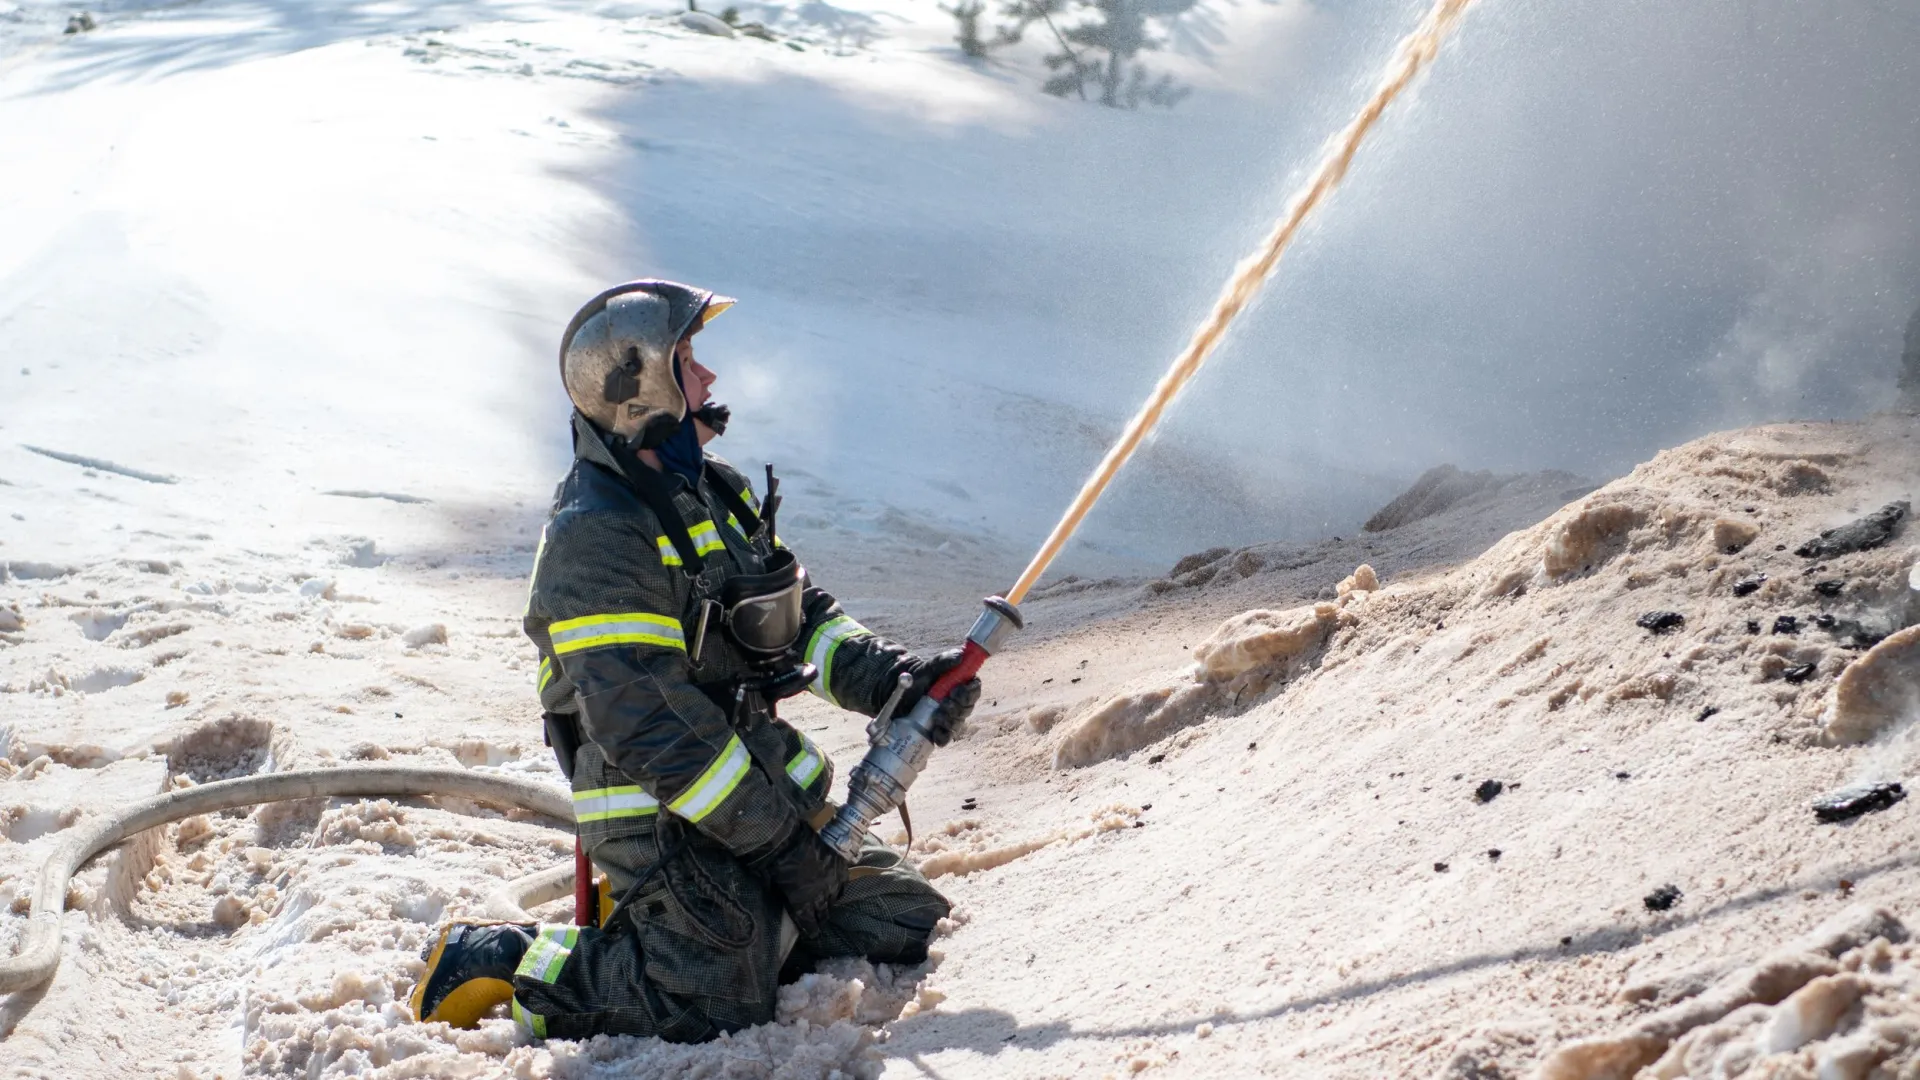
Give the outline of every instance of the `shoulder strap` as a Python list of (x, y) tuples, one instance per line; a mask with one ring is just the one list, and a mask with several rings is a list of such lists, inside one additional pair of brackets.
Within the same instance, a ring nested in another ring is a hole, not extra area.
[(759, 516), (750, 508), (741, 492), (736, 491), (725, 474), (708, 462), (703, 472), (709, 487), (725, 508), (738, 520), (747, 538), (751, 539), (759, 533), (761, 525)]
[(691, 576), (698, 576), (703, 570), (703, 562), (683, 520), (673, 502), (671, 493), (663, 477), (639, 460), (625, 439), (613, 438), (604, 440), (630, 486), (653, 512), (681, 559), (685, 570)]

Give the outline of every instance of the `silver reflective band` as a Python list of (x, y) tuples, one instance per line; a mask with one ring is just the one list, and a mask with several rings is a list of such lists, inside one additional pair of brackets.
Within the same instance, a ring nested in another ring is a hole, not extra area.
[(679, 567), (684, 565), (679, 553), (668, 538), (664, 536), (657, 536), (656, 545), (664, 566)]
[(546, 1035), (546, 1026), (544, 1017), (524, 1009), (516, 995), (511, 1001), (511, 1013), (515, 1023), (528, 1030), (533, 1037), (544, 1039)]
[(549, 627), (550, 640), (556, 656), (589, 649), (629, 644), (648, 644), (685, 651), (684, 635), (678, 619), (646, 612), (630, 612), (590, 616), (554, 622)]
[(693, 523), (688, 530), (690, 539), (694, 542), (696, 553), (703, 556), (724, 550), (724, 544), (715, 525), (711, 520)]
[(815, 665), (818, 671), (816, 678), (809, 688), (816, 695), (836, 706), (840, 704), (831, 691), (831, 673), (833, 657), (842, 641), (855, 636), (871, 636), (871, 632), (850, 617), (842, 615), (827, 621), (815, 630), (805, 650), (807, 661)]
[(577, 791), (572, 794), (576, 822), (585, 823), (610, 819), (647, 816), (658, 813), (659, 801), (637, 786), (628, 785)]
[(544, 926), (524, 955), (515, 972), (515, 977), (529, 977), (551, 985), (558, 977), (578, 937), (578, 929), (570, 926)]
[(786, 773), (802, 788), (808, 787), (824, 771), (825, 761), (824, 757), (806, 736), (801, 734), (802, 749), (786, 766)]
[(749, 767), (751, 757), (737, 734), (731, 738), (718, 757), (688, 790), (667, 805), (670, 810), (691, 822), (697, 823), (713, 812), (741, 781)]

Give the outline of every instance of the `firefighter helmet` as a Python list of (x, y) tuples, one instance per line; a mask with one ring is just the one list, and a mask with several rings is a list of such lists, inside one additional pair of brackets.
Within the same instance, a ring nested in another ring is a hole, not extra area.
[(562, 380), (574, 407), (596, 425), (643, 448), (655, 447), (673, 433), (686, 413), (687, 402), (677, 379), (673, 358), (676, 345), (736, 301), (709, 291), (665, 280), (638, 280), (611, 287), (587, 303), (569, 322), (559, 350)]

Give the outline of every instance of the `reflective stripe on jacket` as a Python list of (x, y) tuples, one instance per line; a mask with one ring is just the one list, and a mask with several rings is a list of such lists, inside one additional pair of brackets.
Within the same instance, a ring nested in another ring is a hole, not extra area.
[[(785, 721), (749, 716), (736, 728), (729, 720), (734, 684), (751, 669), (714, 620), (695, 658), (698, 604), (733, 574), (760, 572), (771, 550), (764, 536), (749, 537), (710, 488), (722, 482), (758, 509), (749, 482), (724, 462), (712, 457), (698, 489), (672, 477), (673, 501), (704, 567), (693, 575), (664, 528), (623, 475), (595, 429), (575, 415), (576, 461), (559, 489), (535, 559), (524, 626), (542, 656), (535, 678), (544, 711), (578, 714), (582, 735), (595, 752), (578, 755), (574, 777), (576, 819), (583, 836), (613, 836), (649, 832), (664, 809), (746, 858), (768, 849), (821, 807), (832, 778), (831, 764), (820, 750)], [(803, 600), (805, 619), (795, 650), (821, 669), (811, 689), (828, 701), (871, 717), (891, 690), (890, 675), (906, 651), (870, 633), (842, 612), (832, 596), (808, 583)]]

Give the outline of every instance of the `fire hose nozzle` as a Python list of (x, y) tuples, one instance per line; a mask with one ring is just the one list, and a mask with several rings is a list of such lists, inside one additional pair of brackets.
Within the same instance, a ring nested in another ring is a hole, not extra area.
[(952, 690), (975, 677), (986, 659), (997, 650), (1009, 631), (1024, 628), (1024, 621), (1015, 605), (998, 596), (983, 600), (985, 608), (967, 636), (960, 663), (943, 674), (908, 714), (893, 719), (882, 732), (877, 717), (873, 742), (864, 758), (849, 775), (847, 801), (819, 834), (824, 842), (849, 863), (857, 860), (873, 822), (903, 804), (908, 789), (925, 766), (935, 746), (929, 737), (933, 714)]

